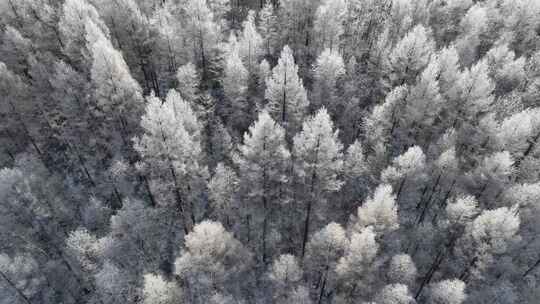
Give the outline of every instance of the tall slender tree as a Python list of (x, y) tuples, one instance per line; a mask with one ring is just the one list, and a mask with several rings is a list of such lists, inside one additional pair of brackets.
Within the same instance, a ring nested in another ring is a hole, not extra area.
[(309, 103), (307, 99), (306, 91), (304, 88), (302, 79), (298, 76), (298, 67), (295, 63), (292, 51), (288, 46), (285, 46), (282, 51), (277, 65), (273, 68), (271, 76), (266, 79), (266, 88), (265, 97), (268, 101), (267, 107), (269, 111), (273, 116), (285, 129), (290, 137), (299, 128), (307, 107)]
[(239, 148), (239, 153), (235, 161), (239, 168), (240, 173), (239, 176), (241, 185), (247, 204), (258, 207), (254, 208), (261, 221), (261, 262), (265, 264), (269, 262), (268, 236), (269, 222), (271, 218), (272, 210), (276, 209), (279, 205), (287, 202), (286, 198), (282, 194), (288, 181), (287, 170), (289, 166), (290, 153), (287, 148), (285, 140), (285, 130), (276, 122), (271, 117), (267, 112), (262, 112), (259, 116), (257, 120), (244, 135), (244, 143)]
[(324, 207), (328, 208), (331, 206), (323, 206), (327, 201), (328, 195), (339, 190), (343, 183), (339, 177), (343, 168), (343, 155), (342, 151), (343, 147), (338, 138), (338, 131), (334, 130), (334, 126), (326, 109), (322, 108), (313, 116), (308, 118), (303, 124), (301, 132), (294, 137), (294, 148), (295, 172), (299, 179), (299, 183), (302, 187), (304, 204), (306, 205), (306, 209), (301, 246), (302, 250), (302, 257), (304, 256), (312, 219), (312, 212), (319, 212), (318, 208)]

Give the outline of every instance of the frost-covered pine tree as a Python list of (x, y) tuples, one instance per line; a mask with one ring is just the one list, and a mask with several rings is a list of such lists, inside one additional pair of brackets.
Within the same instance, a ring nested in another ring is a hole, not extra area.
[(187, 0), (184, 8), (187, 18), (187, 27), (186, 29), (190, 39), (193, 41), (192, 45), (192, 55), (193, 60), (201, 70), (201, 78), (203, 82), (208, 80), (210, 73), (212, 50), (216, 45), (220, 34), (219, 29), (214, 20), (214, 13), (209, 7), (207, 1), (203, 0)]
[(176, 78), (178, 82), (177, 89), (183, 99), (189, 103), (194, 107), (196, 103), (197, 94), (200, 78), (195, 66), (191, 62), (179, 67), (176, 74)]
[(64, 3), (63, 8), (63, 14), (59, 22), (58, 26), (62, 39), (63, 51), (69, 59), (70, 63), (82, 72), (87, 72), (92, 60), (92, 55), (87, 47), (85, 38), (86, 34), (85, 23), (90, 20), (101, 30), (105, 37), (109, 37), (109, 29), (102, 20), (94, 6), (85, 0), (69, 0)]
[(314, 29), (319, 49), (326, 49), (335, 50), (339, 48), (341, 35), (344, 33), (344, 23), (347, 12), (347, 3), (343, 0), (326, 0), (321, 3), (316, 12), (314, 24)]
[(298, 182), (302, 190), (302, 199), (306, 207), (305, 218), (303, 225), (302, 244), (302, 257), (305, 253), (305, 247), (309, 236), (312, 219), (312, 213), (317, 214), (320, 208), (327, 210), (332, 207), (327, 203), (328, 195), (339, 190), (343, 183), (339, 177), (343, 168), (343, 147), (338, 137), (338, 131), (334, 130), (334, 126), (326, 109), (322, 108), (313, 116), (308, 118), (303, 124), (301, 132), (294, 137), (294, 150), (295, 172), (298, 177)]
[(373, 227), (376, 233), (381, 234), (391, 232), (399, 228), (398, 213), (396, 202), (396, 197), (393, 193), (391, 185), (380, 185), (375, 190), (373, 196), (361, 205), (358, 209), (356, 221), (353, 229), (359, 231), (369, 226)]
[(255, 22), (255, 11), (249, 11), (246, 19), (243, 23), (243, 30), (239, 40), (239, 54), (242, 59), (245, 63), (247, 69), (250, 73), (254, 73), (257, 66), (259, 57), (263, 54), (263, 39), (257, 30)]
[(112, 44), (101, 30), (91, 19), (87, 19), (85, 24), (87, 45), (91, 52), (93, 60), (91, 70), (91, 78), (94, 89), (94, 97), (98, 107), (107, 120), (112, 121), (113, 125), (120, 134), (123, 145), (128, 145), (128, 141), (136, 129), (139, 122), (139, 116), (143, 107), (143, 103), (142, 90), (138, 83), (132, 77), (129, 69), (120, 52), (114, 48)]
[(324, 105), (331, 112), (334, 117), (338, 117), (342, 115), (344, 103), (339, 98), (338, 89), (339, 91), (338, 85), (345, 74), (345, 67), (343, 59), (339, 53), (335, 50), (325, 49), (318, 57), (313, 69), (314, 71), (314, 79), (313, 92), (311, 96), (311, 106), (314, 110)]
[[(156, 203), (170, 209), (174, 224), (180, 221), (186, 234), (197, 220), (200, 197), (206, 190), (206, 181), (208, 174), (202, 158), (201, 135), (201, 128), (194, 113), (189, 106), (176, 91), (171, 90), (164, 102), (155, 96), (150, 96), (147, 100), (146, 111), (141, 120), (141, 126), (144, 131), (140, 137), (134, 138), (134, 147), (141, 159), (136, 168), (149, 180), (147, 185), (148, 189)], [(169, 250), (174, 250), (172, 242), (175, 242), (178, 232), (175, 227), (169, 241)]]
[(269, 274), (269, 278), (274, 288), (273, 291), (273, 299), (276, 301), (290, 301), (295, 302), (297, 297), (297, 291), (300, 289), (304, 289), (305, 287), (301, 285), (301, 281), (303, 274), (302, 270), (299, 265), (296, 257), (290, 254), (283, 254), (276, 258)]
[(348, 245), (349, 241), (346, 236), (345, 230), (338, 223), (331, 223), (312, 235), (308, 243), (306, 251), (305, 262), (311, 271), (308, 275), (311, 280), (319, 287), (317, 291), (319, 301), (326, 297), (329, 290), (332, 291), (336, 286), (336, 267), (339, 259), (344, 253)]
[[(244, 135), (243, 144), (238, 148), (239, 152), (234, 161), (239, 168), (239, 175), (242, 191), (246, 201), (246, 205), (256, 213), (261, 228), (256, 229), (260, 232), (261, 259), (262, 263), (268, 263), (268, 236), (273, 212), (279, 205), (287, 202), (287, 197), (284, 195), (289, 177), (287, 173), (289, 166), (290, 156), (285, 139), (285, 130), (266, 112), (262, 112), (256, 121)], [(251, 233), (248, 226), (248, 238)]]
[(373, 293), (373, 282), (376, 278), (368, 274), (378, 270), (380, 264), (375, 261), (380, 247), (376, 240), (376, 235), (372, 227), (368, 227), (359, 232), (355, 232), (351, 234), (349, 243), (344, 254), (339, 260), (336, 269), (341, 288), (340, 297), (346, 301), (351, 301), (357, 299), (361, 299)]
[(292, 51), (288, 46), (285, 46), (282, 51), (277, 65), (273, 68), (270, 76), (266, 80), (266, 86), (265, 97), (268, 101), (267, 108), (277, 122), (278, 121), (285, 129), (289, 137), (299, 128), (307, 109), (309, 103), (307, 99), (307, 94), (302, 81), (298, 74), (298, 67), (295, 63)]
[(391, 78), (392, 82), (396, 84), (401, 85), (408, 83), (418, 75), (427, 65), (434, 50), (435, 46), (429, 31), (421, 25), (417, 25), (404, 37), (396, 45), (390, 54), (388, 59)]
[(218, 222), (206, 220), (194, 226), (192, 231), (185, 236), (185, 247), (175, 262), (175, 273), (192, 288), (188, 289), (187, 301), (191, 303), (208, 303), (209, 299), (216, 293), (227, 294), (238, 296), (249, 286), (249, 280), (242, 280), (249, 277), (252, 255), (239, 241)]
[(275, 14), (274, 6), (271, 0), (267, 0), (262, 8), (259, 12), (258, 30), (263, 40), (263, 44), (264, 54), (267, 56), (273, 56), (275, 52), (278, 47), (278, 42), (279, 36), (277, 18)]
[(209, 197), (212, 203), (213, 210), (220, 222), (229, 228), (235, 226), (237, 221), (241, 221), (239, 209), (241, 205), (238, 204), (238, 193), (240, 186), (240, 181), (235, 171), (222, 163), (217, 163), (214, 174), (208, 184)]
[(236, 125), (245, 125), (248, 117), (248, 102), (247, 95), (249, 74), (242, 61), (238, 53), (237, 49), (233, 49), (228, 55), (225, 61), (223, 84), (224, 92), (230, 103), (230, 111), (231, 113), (230, 118), (234, 123)]

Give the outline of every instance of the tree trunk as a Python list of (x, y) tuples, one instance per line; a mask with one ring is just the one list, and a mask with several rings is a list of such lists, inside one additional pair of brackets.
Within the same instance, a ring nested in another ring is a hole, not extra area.
[(329, 265), (326, 265), (325, 272), (323, 273), (323, 277), (321, 289), (319, 294), (318, 303), (319, 304), (321, 304), (322, 303), (322, 299), (324, 295), (326, 285), (327, 281), (328, 272), (329, 268)]
[(309, 232), (309, 228), (310, 218), (312, 206), (312, 201), (310, 200), (307, 205), (306, 216), (304, 226), (303, 236), (302, 249), (302, 253), (301, 257), (303, 260), (303, 258), (305, 254), (305, 249)]
[(150, 206), (152, 207), (156, 207), (157, 205), (153, 194), (150, 188), (150, 186), (147, 178), (146, 175), (141, 175), (140, 177), (142, 180), (145, 186), (150, 202)]
[(32, 304), (31, 303), (27, 296), (18, 288), (16, 286), (2, 271), (0, 271), (0, 275), (4, 280), (17, 294), (25, 303), (30, 304)]
[(435, 272), (437, 271), (445, 257), (444, 252), (444, 248), (440, 250), (439, 251), (432, 265), (427, 273), (424, 277), (420, 285), (420, 286), (415, 295), (415, 299), (418, 299), (422, 292), (425, 286), (427, 286), (430, 282)]
[(525, 277), (537, 267), (540, 265), (540, 257), (533, 266), (532, 266), (523, 273), (522, 277)]
[(405, 176), (401, 182), (399, 186), (398, 191), (396, 195), (396, 200), (398, 203), (403, 189), (404, 187), (405, 181), (406, 183), (407, 176)]
[(264, 267), (265, 268), (266, 268), (267, 262), (267, 248), (266, 243), (267, 239), (268, 219), (267, 220), (268, 214), (268, 205), (266, 197), (263, 197), (263, 210), (264, 214), (263, 221), (262, 245), (262, 260)]

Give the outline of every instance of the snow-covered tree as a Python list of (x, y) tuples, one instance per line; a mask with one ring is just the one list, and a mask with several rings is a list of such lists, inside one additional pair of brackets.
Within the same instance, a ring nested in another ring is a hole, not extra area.
[(234, 225), (234, 221), (241, 220), (235, 217), (237, 210), (239, 206), (237, 202), (237, 196), (240, 185), (239, 184), (239, 179), (235, 171), (222, 163), (218, 163), (215, 169), (215, 172), (208, 184), (209, 196), (213, 206), (214, 211), (222, 223), (225, 223), (226, 227), (230, 227)]
[(240, 172), (239, 176), (241, 185), (242, 186), (247, 205), (258, 206), (255, 210), (260, 214), (261, 222), (261, 253), (263, 262), (267, 264), (268, 250), (267, 248), (269, 223), (271, 216), (271, 212), (281, 203), (286, 203), (286, 197), (283, 197), (282, 193), (288, 180), (287, 170), (289, 166), (290, 153), (287, 148), (285, 140), (285, 130), (276, 122), (271, 117), (267, 112), (262, 112), (259, 116), (257, 120), (244, 135), (244, 143), (239, 148), (239, 153), (235, 160)]
[(393, 193), (391, 185), (380, 185), (375, 191), (372, 197), (367, 200), (358, 208), (357, 217), (357, 221), (355, 224), (353, 230), (360, 231), (365, 227), (372, 226), (377, 234), (381, 234), (394, 231), (399, 228), (397, 204), (396, 203), (396, 197)]
[(387, 276), (390, 282), (405, 284), (409, 286), (413, 283), (416, 278), (417, 274), (417, 270), (415, 265), (412, 259), (409, 255), (405, 254), (399, 254), (394, 256), (393, 256), (390, 262)]
[(250, 73), (254, 73), (258, 63), (258, 59), (263, 53), (263, 39), (257, 30), (255, 23), (255, 11), (249, 11), (246, 19), (243, 24), (243, 30), (241, 36), (239, 40), (239, 54), (242, 59), (246, 65), (247, 69)]
[(201, 70), (201, 77), (203, 81), (208, 80), (212, 54), (211, 50), (215, 47), (218, 40), (217, 38), (220, 34), (217, 26), (214, 20), (214, 12), (210, 9), (206, 0), (189, 0), (185, 2), (185, 10), (187, 18), (187, 32), (192, 42), (192, 52), (193, 60)]
[(314, 29), (318, 46), (321, 49), (326, 49), (335, 50), (339, 48), (340, 38), (344, 31), (343, 25), (347, 12), (347, 4), (345, 0), (323, 0), (319, 7), (317, 9), (314, 22)]
[(348, 245), (348, 240), (344, 229), (338, 223), (330, 223), (312, 236), (307, 244), (306, 263), (313, 272), (310, 275), (312, 280), (320, 286), (318, 294), (320, 300), (326, 296), (327, 290), (332, 290), (335, 286), (335, 269), (339, 259), (343, 254)]
[(231, 233), (226, 231), (220, 223), (206, 220), (194, 226), (193, 231), (185, 236), (185, 248), (175, 262), (175, 273), (192, 286), (192, 290), (189, 291), (192, 297), (196, 298), (198, 303), (204, 303), (215, 292), (233, 292), (243, 285), (247, 285), (242, 279), (249, 275), (251, 254)]
[[(398, 202), (402, 202), (402, 196), (406, 195), (409, 201), (414, 195), (415, 190), (419, 188), (418, 182), (420, 182), (425, 179), (425, 175), (426, 157), (421, 148), (417, 146), (413, 146), (393, 160), (393, 165), (385, 169), (381, 174), (382, 181), (388, 183), (393, 183), (396, 190), (396, 194)], [(406, 188), (407, 184), (412, 185), (412, 187)]]
[(392, 82), (400, 85), (411, 82), (427, 65), (429, 63), (430, 57), (433, 54), (435, 46), (430, 33), (426, 28), (421, 25), (417, 25), (404, 37), (396, 45), (390, 54), (388, 59)]
[(342, 151), (343, 147), (338, 138), (338, 131), (334, 129), (333, 124), (328, 113), (324, 107), (313, 116), (307, 119), (303, 124), (301, 132), (294, 137), (294, 147), (295, 171), (304, 192), (304, 202), (306, 206), (305, 220), (303, 229), (302, 252), (303, 256), (305, 252), (305, 248), (309, 235), (311, 222), (312, 212), (316, 214), (319, 208), (323, 207), (328, 208), (327, 201), (327, 195), (340, 189), (343, 183), (339, 178), (343, 168), (343, 155)]
[(342, 103), (338, 97), (338, 85), (345, 73), (345, 66), (341, 56), (336, 50), (325, 49), (318, 58), (314, 66), (314, 82), (311, 107), (315, 109), (324, 106), (330, 110), (334, 117), (339, 117), (342, 113)]
[(273, 68), (271, 76), (266, 81), (266, 86), (265, 97), (268, 101), (267, 107), (269, 111), (273, 116), (285, 129), (290, 136), (298, 129), (302, 121), (308, 105), (306, 90), (304, 88), (302, 79), (298, 76), (298, 67), (295, 63), (292, 51), (288, 46), (285, 46), (282, 51), (277, 65)]
[(376, 297), (376, 303), (387, 304), (412, 304), (416, 303), (415, 299), (411, 295), (406, 285), (400, 284), (392, 284), (386, 286), (380, 291)]
[(376, 241), (376, 235), (372, 227), (368, 227), (359, 232), (355, 232), (351, 235), (349, 245), (346, 250), (344, 256), (339, 261), (336, 267), (336, 271), (346, 294), (350, 301), (358, 297), (357, 293), (367, 295), (369, 295), (373, 283), (374, 277), (370, 276), (370, 273), (377, 271), (380, 265), (375, 262), (379, 249), (379, 245)]
[(146, 304), (169, 304), (176, 303), (181, 300), (182, 294), (180, 288), (173, 282), (168, 282), (158, 275), (151, 274), (147, 274), (144, 276), (143, 303)]
[(70, 60), (72, 64), (82, 71), (87, 72), (92, 63), (92, 55), (87, 47), (85, 38), (86, 32), (85, 25), (87, 20), (91, 20), (103, 33), (107, 38), (109, 35), (109, 30), (105, 24), (101, 19), (97, 11), (93, 5), (84, 0), (69, 0), (64, 3), (63, 8), (63, 14), (59, 22), (58, 26), (63, 42), (63, 51)]
[(244, 66), (240, 57), (236, 50), (232, 51), (226, 59), (225, 63), (223, 85), (225, 94), (231, 103), (231, 120), (235, 121), (235, 124), (242, 124), (238, 121), (246, 120), (249, 115), (247, 114), (248, 108), (247, 96), (246, 95), (248, 87), (248, 80), (249, 76), (248, 71)]
[(190, 62), (179, 67), (177, 71), (176, 76), (178, 83), (177, 87), (178, 91), (183, 99), (189, 103), (194, 107), (197, 96), (198, 87), (200, 82), (199, 75), (197, 71), (195, 66)]
[(483, 211), (473, 222), (468, 223), (464, 234), (458, 242), (458, 248), (461, 252), (462, 264), (462, 268), (460, 274), (460, 279), (466, 282), (470, 280), (479, 280), (487, 275), (496, 257), (508, 251), (513, 242), (519, 240), (519, 237), (516, 238), (520, 223), (519, 218), (514, 209), (505, 207), (496, 209)]
[(275, 52), (278, 47), (278, 42), (279, 36), (278, 29), (277, 16), (275, 15), (274, 6), (271, 0), (267, 0), (264, 5), (264, 6), (259, 12), (259, 23), (258, 30), (263, 40), (263, 46), (264, 52), (266, 56), (272, 56)]
[(364, 148), (360, 141), (357, 140), (349, 146), (346, 151), (344, 157), (343, 173), (344, 175), (344, 184), (341, 191), (345, 196), (346, 201), (344, 203), (347, 208), (352, 205), (356, 205), (359, 200), (363, 200), (366, 196), (367, 190), (371, 184), (372, 178), (369, 171), (370, 165), (367, 160)]
[(86, 28), (86, 38), (88, 47), (91, 51), (93, 60), (91, 70), (91, 76), (92, 84), (94, 88), (94, 97), (100, 110), (101, 110), (107, 119), (113, 121), (125, 146), (136, 128), (143, 105), (142, 90), (137, 81), (132, 78), (130, 71), (120, 52), (114, 48), (112, 44), (101, 30), (91, 19), (87, 19), (85, 24)]
[(473, 5), (467, 12), (461, 21), (460, 25), (461, 29), (461, 32), (457, 40), (457, 48), (460, 54), (460, 60), (464, 66), (469, 66), (477, 58), (479, 50), (478, 49), (481, 43), (482, 43), (481, 36), (487, 32), (489, 23), (488, 9), (480, 5)]
[(458, 279), (453, 279), (447, 280), (440, 281), (431, 285), (429, 289), (428, 298), (428, 302), (436, 304), (462, 304), (466, 300), (467, 296), (465, 292), (465, 283)]
[[(196, 221), (197, 213), (197, 203), (200, 199), (201, 193), (205, 192), (207, 175), (207, 171), (202, 159), (202, 149), (200, 143), (201, 138), (200, 129), (196, 116), (187, 103), (174, 91), (170, 91), (165, 102), (154, 96), (150, 96), (147, 101), (146, 111), (141, 120), (141, 126), (144, 131), (143, 135), (134, 139), (134, 148), (139, 153), (141, 160), (138, 165), (138, 169), (149, 179), (149, 190), (157, 200), (157, 204), (169, 207), (176, 221), (181, 220), (185, 234)], [(170, 250), (175, 250), (172, 246), (178, 232), (174, 232), (169, 241)]]
[(277, 301), (287, 301), (296, 290), (298, 284), (301, 280), (303, 274), (296, 257), (290, 254), (281, 254), (274, 262), (269, 274), (269, 278), (273, 285), (274, 289), (274, 299)]

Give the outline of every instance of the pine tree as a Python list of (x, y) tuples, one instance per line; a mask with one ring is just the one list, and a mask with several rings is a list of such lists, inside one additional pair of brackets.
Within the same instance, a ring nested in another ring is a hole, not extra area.
[(143, 304), (171, 304), (176, 303), (182, 299), (182, 291), (178, 288), (174, 282), (168, 282), (158, 275), (150, 274), (144, 275)]
[(296, 258), (290, 254), (282, 254), (274, 262), (271, 270), (269, 274), (269, 278), (273, 285), (274, 289), (274, 301), (290, 301), (291, 296), (295, 293), (302, 278), (303, 274), (302, 270), (299, 265)]
[(348, 241), (345, 230), (338, 223), (330, 223), (312, 236), (307, 245), (306, 256), (306, 265), (312, 272), (309, 274), (312, 281), (321, 288), (317, 291), (319, 302), (326, 295), (326, 291), (335, 288), (336, 278), (335, 269), (337, 265), (339, 257), (342, 256), (348, 245)]
[(231, 28), (228, 19), (233, 5), (230, 0), (207, 0), (206, 2), (208, 7), (212, 12), (214, 21), (218, 28), (218, 33), (222, 34), (227, 32)]
[(285, 139), (285, 131), (278, 123), (273, 120), (267, 112), (262, 112), (259, 116), (257, 120), (244, 135), (244, 142), (239, 148), (239, 153), (235, 161), (239, 168), (240, 173), (239, 175), (241, 184), (245, 198), (248, 204), (259, 206), (254, 210), (257, 210), (262, 221), (261, 226), (261, 262), (268, 263), (268, 252), (267, 239), (270, 219), (272, 210), (276, 208), (280, 203), (286, 203), (286, 198), (282, 197), (283, 189), (288, 181), (287, 172), (289, 165), (290, 153), (287, 149)]
[[(337, 275), (343, 288), (342, 291), (349, 301), (356, 299), (356, 292), (369, 293), (373, 288), (372, 283), (373, 277), (366, 276), (366, 273), (370, 273), (378, 270), (379, 265), (375, 262), (379, 249), (379, 245), (376, 241), (376, 235), (373, 231), (372, 227), (368, 227), (359, 232), (354, 232), (350, 237), (349, 245), (346, 249), (344, 256), (340, 258), (336, 268)], [(364, 291), (363, 288), (371, 288)]]
[(343, 169), (344, 179), (344, 184), (341, 192), (344, 196), (344, 203), (347, 209), (347, 210), (351, 210), (359, 200), (363, 200), (368, 189), (372, 182), (372, 178), (369, 171), (370, 166), (366, 158), (365, 150), (360, 141), (357, 140), (347, 148), (344, 158), (344, 165)]
[(360, 231), (366, 227), (371, 226), (377, 234), (383, 234), (399, 229), (398, 215), (396, 201), (396, 196), (393, 194), (391, 185), (380, 185), (375, 191), (372, 197), (365, 202), (358, 208), (357, 217), (357, 222), (354, 226), (353, 230)]
[(407, 304), (416, 302), (410, 293), (406, 285), (400, 284), (392, 284), (384, 287), (379, 293), (376, 298), (378, 303), (385, 304)]
[(46, 285), (46, 277), (39, 269), (38, 263), (31, 256), (17, 255), (12, 258), (6, 254), (2, 253), (0, 256), (0, 276), (5, 283), (6, 289), (3, 293), (4, 301), (11, 301), (14, 303), (31, 303), (32, 299), (36, 299), (39, 292), (44, 292), (42, 299), (50, 302), (53, 298), (53, 294), (49, 291), (45, 291)]
[(345, 74), (345, 66), (341, 56), (336, 50), (325, 49), (317, 59), (313, 69), (314, 71), (314, 81), (311, 107), (315, 109), (321, 106), (325, 106), (336, 118), (341, 116), (343, 109), (343, 105), (338, 98), (338, 85), (341, 79)]
[(466, 283), (470, 280), (478, 280), (482, 276), (488, 275), (491, 264), (496, 256), (503, 254), (510, 249), (511, 243), (516, 240), (515, 236), (519, 229), (520, 221), (518, 216), (514, 208), (501, 207), (501, 208), (490, 210), (485, 210), (471, 222), (467, 224), (465, 232), (457, 244), (462, 260), (460, 262), (461, 269), (458, 277)]
[(242, 34), (239, 41), (239, 54), (245, 63), (249, 72), (254, 73), (258, 63), (258, 59), (263, 53), (263, 39), (257, 31), (255, 23), (255, 11), (249, 11), (246, 19), (243, 23), (243, 29)]
[(278, 65), (273, 68), (271, 76), (266, 81), (266, 87), (265, 98), (268, 99), (268, 110), (279, 123), (284, 127), (287, 132), (287, 136), (291, 136), (298, 128), (302, 120), (307, 107), (309, 103), (307, 97), (302, 81), (298, 74), (298, 67), (295, 63), (291, 49), (287, 46), (285, 46), (278, 61)]
[(95, 7), (83, 0), (69, 0), (64, 3), (63, 8), (63, 14), (59, 22), (58, 27), (60, 33), (62, 37), (63, 47), (63, 51), (70, 60), (70, 63), (74, 65), (78, 70), (89, 74), (89, 68), (92, 63), (92, 56), (89, 49), (87, 49), (86, 42), (84, 38), (86, 34), (85, 26), (87, 19), (92, 21), (103, 33), (108, 39), (109, 31), (107, 27), (100, 17)]
[(460, 55), (461, 63), (465, 66), (470, 66), (478, 56), (480, 44), (482, 43), (481, 36), (487, 32), (489, 20), (487, 8), (479, 5), (473, 5), (467, 12), (460, 24), (461, 32), (457, 39), (456, 46)]
[(191, 106), (195, 108), (196, 102), (199, 83), (200, 82), (199, 75), (197, 71), (195, 66), (191, 62), (179, 67), (176, 74), (176, 78), (178, 82), (177, 89), (180, 94), (184, 100), (188, 102)]
[(404, 145), (409, 145), (416, 143), (426, 147), (427, 144), (421, 142), (424, 137), (429, 143), (433, 135), (439, 133), (435, 124), (436, 120), (440, 117), (440, 113), (443, 103), (439, 88), (439, 79), (440, 71), (437, 56), (433, 55), (431, 61), (419, 76), (415, 85), (409, 89), (405, 105), (404, 113), (401, 116), (400, 128), (406, 129), (406, 134), (399, 136), (404, 139), (408, 137), (413, 137)]
[(154, 48), (157, 35), (151, 25), (147, 16), (141, 9), (135, 0), (127, 0), (105, 1), (93, 0), (96, 4), (102, 19), (107, 22), (113, 39), (117, 44), (118, 49), (122, 51), (124, 57), (134, 76), (141, 84), (145, 92), (154, 91), (159, 97), (163, 93), (161, 87), (161, 76), (155, 56), (158, 50)]
[(239, 206), (237, 202), (238, 197), (237, 197), (240, 186), (240, 181), (235, 171), (222, 163), (218, 163), (215, 169), (215, 172), (208, 184), (209, 196), (214, 211), (221, 223), (225, 223), (225, 226), (229, 228), (233, 227), (241, 218), (238, 217), (239, 213)]
[(208, 299), (216, 292), (234, 292), (239, 287), (248, 283), (241, 279), (248, 277), (251, 264), (252, 255), (239, 241), (218, 222), (205, 220), (194, 227), (192, 232), (186, 235), (185, 240), (185, 248), (175, 262), (175, 273), (192, 286), (192, 290), (189, 290), (191, 302), (198, 303), (207, 303)]
[(259, 25), (258, 30), (263, 40), (263, 45), (264, 51), (266, 56), (273, 56), (275, 52), (278, 47), (278, 38), (279, 40), (278, 29), (277, 18), (274, 11), (274, 7), (271, 0), (267, 0), (263, 8), (259, 12)]
[(202, 70), (201, 77), (203, 84), (207, 81), (210, 75), (211, 50), (214, 48), (217, 41), (216, 36), (219, 35), (218, 30), (214, 21), (214, 15), (212, 11), (208, 6), (205, 0), (190, 0), (185, 2), (185, 10), (188, 17), (187, 26), (187, 30), (190, 37), (194, 42), (193, 45), (193, 62), (197, 63), (198, 67)]
[[(185, 234), (196, 221), (197, 211), (195, 202), (200, 201), (200, 196), (205, 190), (208, 173), (202, 159), (202, 155), (200, 127), (194, 113), (186, 102), (174, 91), (170, 91), (165, 102), (154, 96), (150, 96), (147, 101), (146, 111), (141, 120), (141, 126), (144, 131), (143, 135), (134, 139), (134, 147), (141, 157), (138, 169), (150, 179), (150, 191), (155, 195), (160, 205), (170, 206), (177, 219), (181, 219)], [(177, 232), (173, 232), (170, 242), (174, 241)]]
[(465, 292), (465, 283), (458, 279), (453, 279), (449, 280), (444, 280), (430, 285), (428, 296), (428, 302), (436, 304), (462, 304), (466, 300), (467, 296)]
[(120, 52), (117, 51), (103, 33), (91, 20), (87, 20), (86, 25), (88, 47), (91, 51), (93, 60), (91, 71), (91, 77), (94, 88), (94, 97), (100, 110), (106, 118), (116, 123), (116, 128), (119, 132), (124, 145), (127, 145), (129, 138), (133, 135), (133, 131), (137, 129), (140, 114), (142, 110), (143, 102), (142, 91), (139, 85), (131, 76), (129, 69)]
[(248, 124), (249, 122), (247, 94), (249, 76), (248, 71), (244, 66), (238, 53), (235, 49), (233, 52), (229, 53), (225, 63), (223, 85), (224, 92), (230, 103), (230, 121), (241, 130), (245, 128), (241, 126)]
[(364, 130), (366, 138), (366, 143), (369, 149), (376, 151), (380, 162), (383, 157), (382, 153), (387, 153), (382, 149), (385, 147), (393, 140), (392, 135), (397, 126), (399, 117), (398, 114), (398, 110), (406, 101), (409, 92), (407, 86), (397, 86), (389, 93), (388, 93), (383, 103), (374, 107), (372, 111), (366, 119), (364, 123)]
[[(388, 183), (393, 182), (396, 189), (396, 199), (401, 204), (409, 204), (413, 202), (420, 186), (420, 182), (425, 179), (425, 175), (426, 157), (421, 148), (417, 146), (413, 146), (405, 152), (393, 160), (393, 165), (384, 170), (381, 174), (381, 181)], [(412, 187), (406, 190), (407, 183)], [(407, 198), (403, 200), (402, 196), (406, 196)]]
[(318, 48), (323, 49), (337, 50), (340, 45), (340, 37), (344, 31), (344, 23), (347, 12), (347, 3), (343, 0), (323, 0), (321, 4), (317, 9), (314, 22), (314, 30), (316, 35), (317, 44)]
[(396, 44), (389, 57), (389, 62), (392, 82), (399, 85), (411, 82), (424, 68), (429, 63), (430, 57), (434, 51), (435, 46), (428, 30), (421, 25), (417, 25), (402, 39)]
[(410, 255), (406, 254), (397, 254), (391, 258), (387, 276), (390, 282), (404, 284), (410, 286), (414, 283), (417, 275), (417, 269)]
[(295, 172), (299, 179), (300, 186), (302, 185), (304, 203), (306, 204), (306, 212), (303, 230), (302, 251), (302, 256), (304, 256), (306, 243), (309, 236), (312, 212), (317, 212), (317, 208), (326, 203), (327, 195), (340, 189), (343, 183), (338, 177), (341, 173), (343, 168), (343, 156), (342, 151), (343, 147), (338, 138), (338, 131), (334, 130), (333, 124), (328, 113), (324, 107), (313, 116), (307, 119), (303, 124), (301, 132), (294, 137), (294, 146)]
[(514, 89), (520, 89), (524, 83), (525, 79), (525, 57), (516, 58), (514, 51), (510, 50), (507, 44), (502, 44), (503, 43), (490, 49), (485, 56), (488, 63), (490, 72), (489, 74), (495, 83), (494, 95), (499, 96), (511, 93)]

